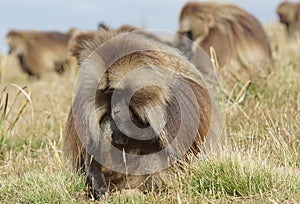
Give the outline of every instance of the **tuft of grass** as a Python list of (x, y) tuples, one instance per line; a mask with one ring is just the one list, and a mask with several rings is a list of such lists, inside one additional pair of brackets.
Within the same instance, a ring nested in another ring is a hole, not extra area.
[(0, 190), (0, 200), (5, 201), (11, 200), (9, 201), (16, 203), (64, 203), (68, 202), (71, 203), (76, 201), (77, 195), (84, 187), (85, 185), (83, 177), (78, 176), (74, 174), (59, 172), (48, 173), (44, 173), (37, 171), (32, 172), (27, 172), (23, 174), (22, 178), (12, 179), (7, 183), (2, 184), (3, 186)]
[(228, 197), (231, 198), (244, 198), (255, 197), (259, 198), (266, 194), (273, 194), (277, 191), (288, 192), (295, 195), (300, 191), (300, 180), (298, 176), (291, 174), (284, 174), (274, 168), (261, 164), (256, 164), (252, 161), (246, 158), (242, 161), (228, 157), (221, 158), (200, 162), (198, 166), (192, 170), (193, 174), (192, 179), (192, 187), (196, 197), (199, 194), (203, 194), (208, 196), (212, 196), (216, 198)]
[[(7, 140), (11, 134), (20, 118), (24, 110), (30, 102), (31, 106), (32, 119), (33, 121), (33, 111), (31, 101), (30, 94), (25, 91), (27, 88), (26, 86), (22, 88), (17, 85), (13, 84), (8, 84), (10, 85), (5, 86), (2, 91), (0, 97), (0, 146), (0, 150), (6, 144)], [(18, 91), (12, 100), (12, 104), (9, 104), (9, 95), (7, 91), (8, 87), (12, 87), (18, 90)], [(16, 107), (16, 104), (19, 98), (20, 94), (21, 94), (26, 97), (25, 98), (20, 107)], [(13, 112), (15, 108), (17, 111), (13, 116)], [(5, 122), (7, 122), (9, 126), (5, 127), (5, 126)]]

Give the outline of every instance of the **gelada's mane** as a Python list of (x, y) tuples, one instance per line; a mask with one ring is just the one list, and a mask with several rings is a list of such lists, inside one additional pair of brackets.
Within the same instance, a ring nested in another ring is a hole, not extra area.
[(266, 40), (266, 35), (262, 32), (257, 32), (261, 29), (262, 31), (263, 29), (258, 20), (253, 16), (242, 9), (236, 6), (231, 4), (209, 3), (200, 3), (192, 2), (186, 6), (183, 10), (181, 14), (181, 20), (185, 13), (194, 12), (198, 15), (209, 15), (213, 16), (214, 24), (210, 29), (218, 30), (220, 33), (228, 38), (229, 42), (236, 43), (236, 40), (243, 41), (247, 39), (247, 41), (257, 38), (257, 40)]

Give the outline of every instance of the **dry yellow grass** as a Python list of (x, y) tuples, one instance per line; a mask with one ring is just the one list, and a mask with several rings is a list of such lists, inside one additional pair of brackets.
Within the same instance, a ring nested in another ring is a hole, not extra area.
[[(233, 93), (231, 97), (226, 96), (224, 100), (224, 109), (226, 113), (226, 124), (220, 150), (206, 160), (196, 161), (174, 177), (167, 188), (156, 194), (150, 193), (145, 195), (133, 192), (115, 193), (103, 201), (109, 203), (221, 203), (225, 202), (240, 203), (300, 203), (300, 54), (300, 39), (289, 42), (284, 38), (282, 27), (276, 24), (267, 26), (267, 30), (272, 46), (275, 62), (272, 72), (268, 79), (253, 82), (244, 92), (243, 100), (235, 100), (244, 84), (238, 84), (234, 90), (225, 90), (229, 93)], [(84, 180), (82, 176), (72, 173), (70, 165), (64, 163), (61, 150), (63, 133), (68, 112), (71, 105), (75, 74), (61, 76), (51, 73), (40, 80), (27, 80), (26, 75), (20, 71), (13, 59), (7, 57), (2, 64), (2, 74), (0, 90), (8, 84), (13, 83), (21, 87), (28, 85), (34, 112), (34, 125), (31, 121), (31, 110), (28, 104), (5, 143), (0, 146), (0, 203), (75, 203), (90, 202), (85, 196)], [(12, 113), (3, 126), (5, 131), (26, 98), (20, 96)], [(10, 87), (7, 91), (12, 98), (19, 91)]]

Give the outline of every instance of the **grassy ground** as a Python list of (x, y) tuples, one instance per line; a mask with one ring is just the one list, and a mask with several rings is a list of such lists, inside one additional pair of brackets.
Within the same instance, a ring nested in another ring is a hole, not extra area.
[[(226, 123), (221, 145), (221, 150), (205, 160), (196, 161), (181, 172), (177, 173), (169, 183), (169, 187), (156, 194), (150, 193), (145, 195), (130, 191), (115, 193), (103, 201), (109, 203), (221, 203), (225, 202), (236, 203), (300, 203), (300, 71), (300, 40), (288, 42), (284, 39), (282, 27), (272, 25), (267, 28), (274, 53), (275, 63), (272, 69), (272, 73), (268, 79), (253, 82), (246, 93), (246, 97), (240, 101), (235, 98), (243, 85), (239, 83), (233, 91), (232, 98), (226, 97), (224, 104), (226, 115)], [(90, 202), (85, 196), (84, 178), (71, 172), (70, 164), (63, 163), (63, 156), (61, 151), (64, 128), (66, 119), (71, 102), (75, 75), (71, 74), (60, 77), (54, 74), (50, 74), (44, 77), (39, 81), (28, 81), (23, 73), (22, 74), (12, 59), (2, 60), (1, 67), (2, 72), (0, 90), (10, 83), (16, 84), (20, 87), (27, 86), (25, 91), (30, 94), (30, 102), (23, 94), (19, 94), (13, 106), (13, 102), (19, 90), (13, 86), (8, 87), (4, 93), (8, 93), (8, 104), (6, 112), (10, 111), (7, 117), (1, 118), (0, 127), (0, 203), (81, 203)], [(2, 104), (0, 110), (3, 114), (6, 95), (1, 96)], [(34, 114), (32, 123), (32, 109)]]

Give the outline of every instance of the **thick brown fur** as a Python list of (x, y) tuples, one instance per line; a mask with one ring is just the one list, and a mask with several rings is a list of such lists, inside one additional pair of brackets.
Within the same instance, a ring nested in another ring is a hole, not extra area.
[[(102, 142), (99, 133), (89, 129), (94, 123), (100, 129), (108, 124), (113, 132), (102, 137), (111, 138), (111, 143), (122, 151), (139, 155), (151, 154), (160, 150), (168, 145), (176, 136), (180, 123), (180, 115), (173, 91), (183, 79), (192, 89), (197, 101), (191, 102), (190, 98), (183, 94), (184, 107), (181, 113), (186, 113), (190, 125), (183, 127), (184, 135), (183, 141), (187, 141), (191, 137), (196, 137), (184, 158), (191, 154), (197, 155), (203, 148), (203, 143), (207, 138), (213, 116), (213, 104), (206, 87), (196, 68), (176, 50), (142, 33), (136, 33), (128, 35), (122, 30), (97, 32), (93, 40), (86, 43), (86, 47), (80, 52), (81, 71), (86, 72), (90, 66), (99, 68), (95, 73), (87, 73), (88, 77), (83, 79), (74, 100), (67, 124), (66, 132), (64, 140), (64, 151), (71, 159), (75, 167), (83, 169), (87, 174), (87, 183), (93, 188), (92, 192), (97, 199), (107, 191), (109, 185), (111, 189), (133, 188), (138, 187), (142, 190), (148, 189), (149, 185), (153, 187), (153, 180), (147, 184), (147, 176), (132, 176), (112, 171), (98, 163), (94, 160), (90, 161), (91, 156), (86, 150), (86, 145), (96, 146)], [(132, 79), (125, 85), (119, 84), (123, 77), (134, 71), (140, 66), (152, 66), (144, 69), (144, 75), (150, 74), (152, 70), (163, 79), (163, 87), (149, 86), (138, 90), (130, 100), (131, 111), (135, 118), (135, 124), (142, 126), (147, 124), (153, 128), (162, 123), (160, 114), (166, 115), (166, 125), (154, 140), (146, 141), (133, 139), (122, 133), (118, 133), (117, 128), (114, 124), (114, 110), (111, 110), (111, 95), (108, 91), (123, 90), (140, 83), (139, 78)], [(190, 133), (199, 116), (197, 112), (201, 115), (195, 136)], [(127, 54), (123, 57), (122, 52), (132, 48), (145, 50)], [(160, 111), (156, 114), (149, 114), (152, 107), (161, 107)], [(95, 100), (96, 98), (96, 116), (93, 115)], [(90, 181), (94, 179), (95, 187), (91, 186)], [(80, 135), (82, 131), (90, 133), (87, 135)], [(109, 152), (111, 147), (107, 146), (104, 151)], [(181, 151), (181, 142), (176, 150)], [(112, 159), (106, 153), (107, 160)], [(103, 80), (98, 84), (103, 73)], [(117, 158), (123, 163), (123, 158)], [(140, 166), (131, 168), (144, 168)], [(219, 129), (218, 124), (214, 129)], [(79, 120), (77, 124), (74, 119)], [(114, 38), (113, 42), (108, 41)], [(92, 154), (92, 158), (97, 156)]]
[[(220, 68), (224, 68), (225, 74), (233, 75), (241, 79), (247, 78), (250, 79), (257, 78), (258, 76), (265, 77), (269, 72), (268, 68), (272, 63), (272, 55), (267, 36), (260, 22), (252, 15), (238, 6), (230, 4), (214, 2), (188, 2), (183, 8), (180, 14), (178, 34), (183, 35), (196, 43), (192, 45), (188, 45), (188, 50), (191, 50), (194, 55), (198, 45), (204, 49), (207, 54), (210, 54), (210, 46), (215, 49)], [(185, 47), (181, 44), (184, 43), (183, 37), (177, 37), (176, 41), (177, 47)]]
[(57, 32), (45, 32), (28, 30), (24, 31), (17, 31), (13, 30), (8, 33), (6, 37), (7, 43), (10, 49), (9, 53), (17, 57), (19, 60), (21, 67), (25, 72), (31, 76), (35, 76), (39, 77), (41, 74), (50, 70), (54, 70), (60, 74), (64, 72), (64, 70), (68, 68), (68, 46), (69, 36), (65, 34)]
[(72, 30), (71, 38), (69, 42), (68, 48), (69, 52), (70, 55), (76, 57), (78, 60), (81, 50), (85, 49), (86, 45), (89, 41), (93, 39), (96, 34), (96, 33), (104, 31), (109, 31), (107, 30), (114, 31), (120, 33), (127, 32), (131, 32), (135, 31), (147, 35), (147, 36), (156, 40), (160, 41), (160, 39), (156, 36), (154, 34), (148, 33), (135, 27), (131, 25), (127, 25), (127, 24), (121, 26), (117, 29), (110, 28), (104, 24), (100, 23), (102, 24), (99, 24), (99, 29), (96, 31), (82, 31), (78, 30), (74, 31)]
[(97, 31), (82, 31), (78, 30), (73, 32), (69, 41), (68, 47), (69, 55), (72, 56), (76, 57), (78, 60), (80, 52), (84, 49), (86, 41), (87, 42), (93, 39)]
[(300, 2), (296, 2), (284, 1), (281, 3), (280, 3), (277, 9), (277, 13), (279, 17), (281, 23), (285, 25), (289, 37), (295, 37), (295, 35), (299, 35), (300, 31)]

